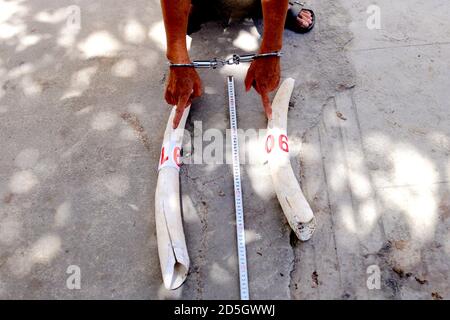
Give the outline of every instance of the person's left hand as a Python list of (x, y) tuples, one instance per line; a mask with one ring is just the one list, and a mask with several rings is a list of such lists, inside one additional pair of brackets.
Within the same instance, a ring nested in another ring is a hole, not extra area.
[(261, 96), (267, 118), (271, 120), (272, 114), (272, 109), (269, 97), (269, 93), (276, 89), (280, 82), (280, 57), (264, 57), (255, 59), (249, 67), (245, 81), (246, 90), (249, 91), (252, 85)]

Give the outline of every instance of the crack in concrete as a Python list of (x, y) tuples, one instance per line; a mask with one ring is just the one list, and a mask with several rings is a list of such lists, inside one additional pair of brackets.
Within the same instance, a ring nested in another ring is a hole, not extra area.
[(122, 119), (126, 121), (128, 125), (132, 128), (135, 133), (147, 151), (151, 151), (150, 143), (150, 139), (136, 114), (131, 113), (127, 112), (125, 112), (120, 115)]
[(290, 300), (295, 299), (295, 292), (298, 288), (297, 284), (294, 279), (294, 273), (296, 272), (297, 264), (297, 256), (295, 248), (298, 241), (298, 240), (294, 232), (294, 231), (291, 230), (290, 235), (290, 239), (289, 243), (291, 248), (292, 254), (292, 260), (290, 264), (289, 279), (289, 296)]

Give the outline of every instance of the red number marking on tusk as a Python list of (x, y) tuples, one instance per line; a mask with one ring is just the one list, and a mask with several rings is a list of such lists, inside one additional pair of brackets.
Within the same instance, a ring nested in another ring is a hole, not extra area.
[(180, 160), (180, 155), (181, 151), (180, 147), (175, 147), (173, 153), (173, 154), (174, 161), (178, 167), (182, 166), (181, 165)]
[[(268, 152), (269, 154), (272, 150), (274, 145), (274, 139), (273, 135), (268, 135), (266, 139), (266, 143), (265, 145), (267, 154)], [(270, 140), (270, 144), (269, 146), (269, 142)]]
[(169, 157), (167, 155), (165, 158), (165, 149), (163, 146), (161, 153), (160, 165), (164, 164), (167, 160), (168, 162)]
[(282, 135), (279, 136), (279, 145), (282, 150), (286, 152), (289, 152), (288, 138), (287, 136), (282, 134)]

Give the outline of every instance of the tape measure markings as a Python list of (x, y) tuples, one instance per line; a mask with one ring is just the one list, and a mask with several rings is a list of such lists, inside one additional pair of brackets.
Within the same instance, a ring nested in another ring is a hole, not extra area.
[(237, 117), (235, 100), (234, 79), (232, 76), (228, 76), (227, 79), (229, 102), (230, 120), (232, 147), (233, 174), (235, 198), (236, 223), (239, 270), (240, 292), (241, 300), (249, 300), (248, 274), (247, 267), (246, 247), (245, 242), (244, 213), (243, 208), (239, 157), (239, 148), (237, 126)]

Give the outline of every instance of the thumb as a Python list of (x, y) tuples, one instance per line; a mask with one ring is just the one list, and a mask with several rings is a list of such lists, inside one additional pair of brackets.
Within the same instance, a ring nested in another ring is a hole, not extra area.
[(176, 112), (173, 121), (173, 129), (175, 129), (177, 128), (182, 117), (185, 109), (187, 105), (190, 95), (184, 95), (179, 98), (178, 103), (176, 107)]
[(262, 101), (266, 115), (269, 120), (272, 119), (272, 108), (270, 100), (267, 92), (262, 92), (261, 95)]

